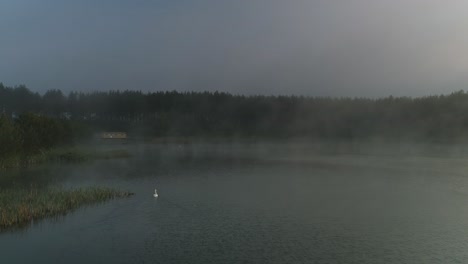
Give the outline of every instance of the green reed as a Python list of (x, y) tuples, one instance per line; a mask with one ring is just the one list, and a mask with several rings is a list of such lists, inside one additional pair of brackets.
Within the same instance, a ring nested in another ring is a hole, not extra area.
[(89, 205), (110, 200), (116, 198), (129, 197), (133, 193), (100, 187), (87, 187), (89, 188), (71, 189), (73, 190), (55, 188), (41, 189), (34, 188), (18, 190), (0, 190), (0, 231), (4, 231), (11, 228), (22, 227), (41, 219), (63, 215), (81, 206)]

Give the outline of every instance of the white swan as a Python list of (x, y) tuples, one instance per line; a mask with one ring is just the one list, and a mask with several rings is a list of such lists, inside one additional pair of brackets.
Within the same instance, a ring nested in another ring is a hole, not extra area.
[(155, 188), (153, 196), (156, 197), (158, 197), (159, 196), (157, 192), (157, 188), (156, 190)]

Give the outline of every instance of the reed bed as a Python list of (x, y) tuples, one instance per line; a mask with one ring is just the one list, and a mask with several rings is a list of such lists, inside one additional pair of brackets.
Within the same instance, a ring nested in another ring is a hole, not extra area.
[(13, 228), (23, 227), (41, 219), (63, 215), (81, 206), (89, 205), (106, 201), (116, 198), (121, 198), (133, 195), (129, 192), (120, 191), (108, 188), (96, 187), (83, 188), (70, 190), (56, 188), (42, 189), (32, 188), (28, 190), (0, 190), (0, 232)]
[(130, 153), (124, 149), (108, 150), (72, 148), (57, 148), (46, 151), (42, 151), (36, 154), (26, 156), (16, 155), (0, 158), (0, 170), (23, 167), (28, 167), (39, 164), (51, 162), (66, 163), (79, 163), (88, 161), (112, 159), (122, 159), (131, 157)]

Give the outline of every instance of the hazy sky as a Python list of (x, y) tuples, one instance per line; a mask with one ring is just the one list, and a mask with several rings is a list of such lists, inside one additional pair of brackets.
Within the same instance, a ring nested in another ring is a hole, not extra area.
[(417, 96), (450, 92), (468, 87), (468, 1), (463, 0), (163, 0), (0, 0), (0, 81), (7, 85), (25, 84), (33, 90), (42, 92), (48, 89), (87, 90), (133, 89), (146, 91), (167, 90), (215, 90), (246, 94), (292, 94), (344, 96)]

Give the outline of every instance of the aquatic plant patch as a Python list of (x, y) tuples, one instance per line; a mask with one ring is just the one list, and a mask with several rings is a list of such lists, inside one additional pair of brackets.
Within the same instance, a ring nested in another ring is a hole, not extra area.
[(96, 187), (87, 187), (89, 188), (69, 189), (54, 188), (40, 189), (34, 188), (24, 189), (0, 190), (0, 232), (11, 228), (28, 226), (31, 223), (41, 219), (65, 214), (70, 212), (79, 207), (98, 203), (117, 198), (129, 197), (134, 194), (129, 192), (116, 190), (110, 188)]

